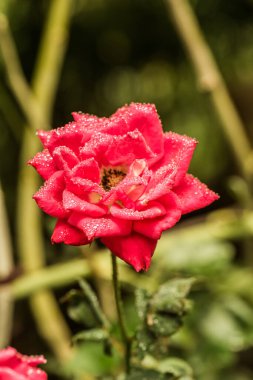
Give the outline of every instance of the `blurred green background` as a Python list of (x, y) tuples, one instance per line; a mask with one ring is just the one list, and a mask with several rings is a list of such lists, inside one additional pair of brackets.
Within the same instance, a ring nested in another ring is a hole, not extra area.
[[(215, 214), (214, 225), (225, 217), (228, 224), (235, 223), (234, 229), (223, 238), (209, 237), (201, 239), (201, 228), (183, 238), (189, 224), (194, 225), (210, 210), (226, 208), (241, 210), (244, 205), (244, 181), (237, 178), (238, 172), (229, 146), (208, 95), (199, 92), (194, 72), (168, 14), (163, 0), (73, 0), (70, 8), (71, 18), (67, 49), (58, 86), (51, 124), (56, 128), (70, 121), (72, 111), (81, 111), (107, 117), (119, 107), (130, 102), (146, 102), (155, 104), (165, 130), (171, 130), (197, 138), (199, 144), (189, 170), (221, 195), (221, 200), (207, 210), (187, 218), (186, 225), (178, 233), (180, 244), (165, 237), (160, 246), (161, 264), (157, 256), (150, 276), (169, 278), (171, 273), (193, 275), (200, 279), (192, 296), (196, 304), (186, 323), (186, 327), (172, 341), (172, 352), (178, 354), (192, 365), (196, 373), (196, 380), (249, 380), (253, 378), (252, 356), (253, 352), (253, 254), (250, 234), (252, 221), (246, 233), (242, 232), (235, 244), (234, 237), (240, 228), (240, 221), (236, 225), (235, 214)], [(220, 1), (216, 0), (193, 0), (191, 2), (209, 46), (213, 52), (237, 109), (244, 123), (249, 139), (253, 138), (253, 0)], [(19, 168), (27, 164), (19, 159), (26, 120), (8, 84), (5, 68), (0, 53), (0, 178), (5, 197), (11, 239), (16, 265), (20, 269), (16, 230), (17, 189)], [(8, 18), (26, 79), (31, 80), (39, 44), (51, 1), (13, 0), (0, 0), (0, 9)], [(44, 341), (38, 338), (27, 300), (16, 303), (11, 342), (24, 351), (32, 352), (51, 351)], [(53, 223), (45, 218), (43, 231), (47, 255), (47, 263), (52, 264), (74, 258), (73, 248), (50, 247), (49, 238)], [(54, 256), (54, 251), (65, 251), (64, 257)], [(59, 298), (66, 291), (64, 286), (57, 294)], [(52, 356), (48, 366), (52, 369), (54, 361)], [(78, 329), (69, 320), (72, 331)], [(252, 207), (247, 203), (247, 212)], [(94, 367), (99, 365), (96, 361)]]

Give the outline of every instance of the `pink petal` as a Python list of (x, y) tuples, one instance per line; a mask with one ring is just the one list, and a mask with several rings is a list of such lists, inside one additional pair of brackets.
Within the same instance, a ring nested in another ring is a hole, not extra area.
[(73, 119), (76, 121), (79, 126), (82, 126), (82, 128), (90, 128), (88, 127), (94, 128), (94, 125), (100, 122), (101, 119), (107, 119), (105, 118), (101, 118), (94, 115), (91, 115), (87, 113), (79, 112), (72, 112)]
[(175, 179), (177, 185), (181, 179), (186, 173), (189, 167), (192, 156), (197, 144), (197, 140), (196, 140), (185, 135), (180, 135), (176, 133), (172, 132), (165, 133), (164, 142), (164, 154), (162, 158), (152, 166), (152, 170), (156, 171), (159, 168), (166, 165), (173, 166), (176, 171), (176, 175)]
[(134, 131), (128, 132), (126, 135), (114, 137), (104, 156), (111, 165), (129, 165), (136, 159), (146, 159), (147, 161), (155, 157), (153, 152), (150, 149), (141, 133), (136, 129)]
[(37, 203), (40, 208), (46, 213), (54, 217), (62, 217), (66, 216), (66, 212), (62, 204), (62, 193), (64, 189), (65, 185), (64, 175), (63, 171), (56, 171), (46, 182), (33, 197)]
[(135, 221), (133, 225), (133, 230), (145, 236), (149, 237), (153, 239), (160, 239), (162, 232), (174, 226), (180, 219), (182, 214), (179, 201), (175, 195), (171, 191), (169, 194), (159, 199), (159, 200), (166, 210), (165, 215), (152, 219), (139, 221)]
[(156, 218), (165, 214), (166, 213), (165, 209), (162, 205), (157, 202), (150, 202), (146, 207), (141, 210), (136, 210), (125, 208), (120, 207), (116, 205), (112, 205), (110, 209), (110, 213), (115, 217), (122, 219), (131, 220), (133, 221), (138, 220), (151, 219)]
[(16, 349), (15, 349), (12, 347), (8, 347), (5, 349), (0, 350), (0, 366), (4, 366), (7, 362), (9, 366), (16, 362), (17, 361), (16, 357), (17, 353)]
[(110, 163), (105, 159), (104, 155), (113, 138), (112, 136), (107, 134), (101, 133), (96, 131), (96, 133), (92, 135), (90, 140), (80, 149), (80, 156), (82, 160), (86, 160), (88, 158), (95, 157), (97, 162), (101, 165), (107, 166)]
[(180, 183), (177, 187), (173, 188), (173, 192), (177, 195), (181, 203), (182, 213), (183, 214), (202, 208), (207, 206), (220, 197), (208, 188), (205, 184), (201, 183), (198, 179), (189, 174), (185, 174), (187, 175), (182, 179)]
[[(13, 369), (6, 367), (2, 367), (4, 368), (0, 368), (0, 380), (27, 380), (27, 377), (21, 374), (19, 374), (15, 371)], [(45, 380), (48, 378), (46, 377), (45, 377)]]
[(86, 131), (84, 127), (74, 122), (67, 124), (63, 127), (51, 130), (47, 132), (39, 130), (37, 133), (43, 144), (45, 148), (49, 150), (52, 155), (54, 149), (60, 146), (65, 146), (71, 149), (77, 156), (79, 153), (79, 149), (90, 137), (92, 133), (85, 133)]
[(31, 355), (33, 356), (22, 355), (22, 359), (30, 366), (34, 367), (40, 364), (44, 364), (48, 362), (47, 361), (44, 357), (43, 355)]
[(105, 237), (100, 240), (112, 251), (113, 255), (114, 254), (129, 264), (132, 265), (137, 272), (141, 270), (146, 270), (150, 267), (151, 258), (154, 252), (158, 240), (151, 239), (135, 233), (125, 237)]
[(84, 233), (76, 228), (72, 226), (67, 222), (63, 220), (58, 220), (55, 226), (51, 239), (52, 243), (62, 243), (70, 245), (84, 245), (88, 243), (88, 240)]
[(58, 169), (58, 170), (71, 169), (78, 164), (79, 161), (74, 152), (69, 148), (65, 146), (59, 146), (54, 150), (53, 155), (54, 162)]
[(75, 194), (81, 196), (83, 196), (89, 193), (96, 193), (100, 195), (102, 197), (105, 193), (104, 189), (98, 184), (88, 179), (84, 179), (79, 177), (68, 178), (67, 176), (66, 181), (66, 189)]
[(127, 235), (131, 232), (132, 222), (130, 221), (122, 220), (115, 218), (112, 216), (96, 218), (86, 217), (81, 213), (73, 212), (69, 218), (68, 221), (70, 224), (78, 228), (83, 231), (90, 241), (94, 238), (98, 237), (113, 236), (122, 236)]
[(99, 217), (106, 214), (108, 209), (107, 207), (94, 204), (83, 199), (64, 189), (63, 194), (63, 205), (65, 209), (71, 211), (75, 211), (84, 213), (89, 216), (95, 217)]
[(132, 131), (138, 129), (143, 136), (147, 144), (154, 153), (158, 156), (163, 153), (163, 134), (161, 122), (157, 113), (156, 109), (154, 105), (150, 104), (131, 103), (130, 105), (127, 105), (117, 110), (115, 114), (111, 116), (110, 121), (112, 121), (108, 125), (103, 131), (115, 135), (124, 135), (128, 129), (128, 131)]
[(151, 174), (151, 178), (144, 192), (139, 199), (139, 203), (141, 204), (145, 204), (150, 201), (158, 199), (163, 196), (167, 194), (173, 186), (175, 181), (175, 177), (177, 173), (175, 168), (176, 167), (172, 166), (167, 165), (169, 166), (164, 166), (158, 169), (157, 170), (156, 172)]
[(28, 164), (34, 167), (43, 179), (47, 180), (53, 173), (57, 170), (54, 164), (53, 159), (48, 150), (44, 149), (43, 151), (36, 154), (32, 159), (28, 161)]
[(43, 356), (29, 356), (18, 353), (13, 347), (9, 347), (0, 351), (0, 379), (3, 380), (47, 380), (47, 374), (43, 371), (35, 366), (39, 365), (37, 364), (47, 363)]
[(112, 188), (109, 192), (105, 192), (105, 193), (102, 199), (102, 203), (108, 205), (110, 205), (117, 201), (119, 201), (123, 203), (123, 205), (129, 208), (133, 208), (135, 207), (135, 203), (132, 198), (133, 192), (138, 190), (138, 193), (141, 194), (144, 190), (147, 184), (146, 179), (141, 177), (132, 177), (128, 175), (117, 185), (118, 186)]
[(78, 177), (89, 180), (96, 183), (100, 183), (100, 170), (96, 160), (94, 158), (90, 158), (81, 162), (76, 166), (73, 169), (69, 175), (72, 177)]

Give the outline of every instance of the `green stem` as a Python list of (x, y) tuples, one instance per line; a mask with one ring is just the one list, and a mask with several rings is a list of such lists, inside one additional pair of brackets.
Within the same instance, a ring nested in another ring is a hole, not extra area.
[(125, 357), (126, 373), (130, 373), (130, 365), (131, 347), (131, 343), (132, 343), (131, 339), (128, 335), (125, 322), (123, 311), (123, 307), (118, 276), (117, 259), (115, 255), (111, 253), (112, 263), (112, 276), (114, 292), (115, 296), (116, 306), (118, 318), (122, 339), (125, 345)]

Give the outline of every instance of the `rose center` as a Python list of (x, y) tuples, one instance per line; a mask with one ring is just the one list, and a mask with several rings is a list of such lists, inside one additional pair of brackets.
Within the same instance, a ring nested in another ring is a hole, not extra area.
[(118, 183), (122, 181), (126, 175), (126, 172), (121, 169), (123, 168), (103, 168), (102, 171), (102, 175), (101, 184), (104, 190), (106, 191), (110, 191), (112, 187), (115, 187)]

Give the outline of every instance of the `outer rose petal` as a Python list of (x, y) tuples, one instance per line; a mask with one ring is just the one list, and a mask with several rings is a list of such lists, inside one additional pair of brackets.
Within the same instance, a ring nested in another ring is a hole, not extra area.
[(198, 179), (187, 173), (186, 175), (177, 187), (173, 188), (173, 192), (177, 195), (181, 203), (182, 213), (183, 214), (202, 208), (207, 206), (220, 197), (208, 188), (205, 184), (201, 183)]
[[(27, 380), (28, 378), (21, 374), (17, 374), (13, 369), (4, 367), (6, 368), (0, 368), (0, 380)], [(48, 377), (44, 378), (47, 379), (47, 378)]]
[(64, 172), (62, 171), (58, 171), (53, 174), (45, 184), (41, 187), (37, 193), (35, 193), (33, 197), (41, 209), (48, 214), (54, 217), (63, 217), (67, 214), (63, 207), (62, 202), (62, 193), (65, 187)]
[(197, 144), (197, 140), (184, 135), (180, 135), (176, 133), (172, 132), (165, 133), (164, 142), (164, 154), (162, 158), (157, 162), (155, 164), (151, 169), (155, 171), (161, 167), (165, 165), (174, 166), (176, 174), (175, 178), (176, 186), (181, 179), (186, 173), (189, 167), (192, 156)]
[(43, 356), (29, 356), (23, 355), (17, 352), (14, 348), (9, 347), (0, 351), (0, 379), (3, 380), (47, 380), (47, 374), (39, 368), (36, 368), (38, 364), (45, 363), (46, 361)]
[(54, 149), (60, 146), (65, 146), (69, 148), (74, 151), (78, 156), (79, 152), (79, 147), (85, 143), (85, 141), (89, 140), (91, 133), (84, 133), (87, 132), (83, 126), (76, 123), (72, 122), (60, 128), (54, 129), (50, 131), (45, 131), (39, 130), (37, 133), (45, 148), (49, 150), (52, 155)]
[(158, 240), (147, 238), (143, 236), (136, 233), (130, 235), (125, 237), (112, 237), (114, 238), (106, 237), (102, 238), (101, 240), (112, 252), (114, 254), (129, 264), (132, 265), (137, 272), (141, 270), (146, 270), (150, 267), (151, 258), (154, 252)]
[(52, 174), (57, 170), (53, 161), (52, 157), (47, 149), (44, 149), (43, 151), (36, 154), (32, 159), (28, 161), (28, 164), (34, 167), (41, 176), (45, 180), (49, 179)]
[(63, 220), (58, 220), (54, 229), (54, 231), (51, 238), (52, 243), (62, 243), (70, 245), (83, 245), (88, 244), (89, 241), (83, 232), (72, 226), (70, 224)]
[(160, 201), (163, 206), (166, 210), (165, 215), (152, 219), (147, 220), (147, 219), (140, 221), (135, 221), (133, 225), (133, 230), (145, 236), (149, 237), (153, 239), (160, 239), (162, 232), (174, 226), (180, 219), (182, 214), (179, 201), (175, 195), (171, 191), (168, 195), (161, 198)]
[(110, 236), (123, 236), (127, 235), (131, 232), (132, 222), (127, 220), (123, 220), (112, 217), (114, 216), (103, 217), (97, 218), (85, 217), (85, 215), (81, 213), (73, 212), (71, 216), (69, 217), (68, 221), (71, 225), (76, 226), (81, 230), (82, 230), (89, 240), (90, 242), (94, 238)]

